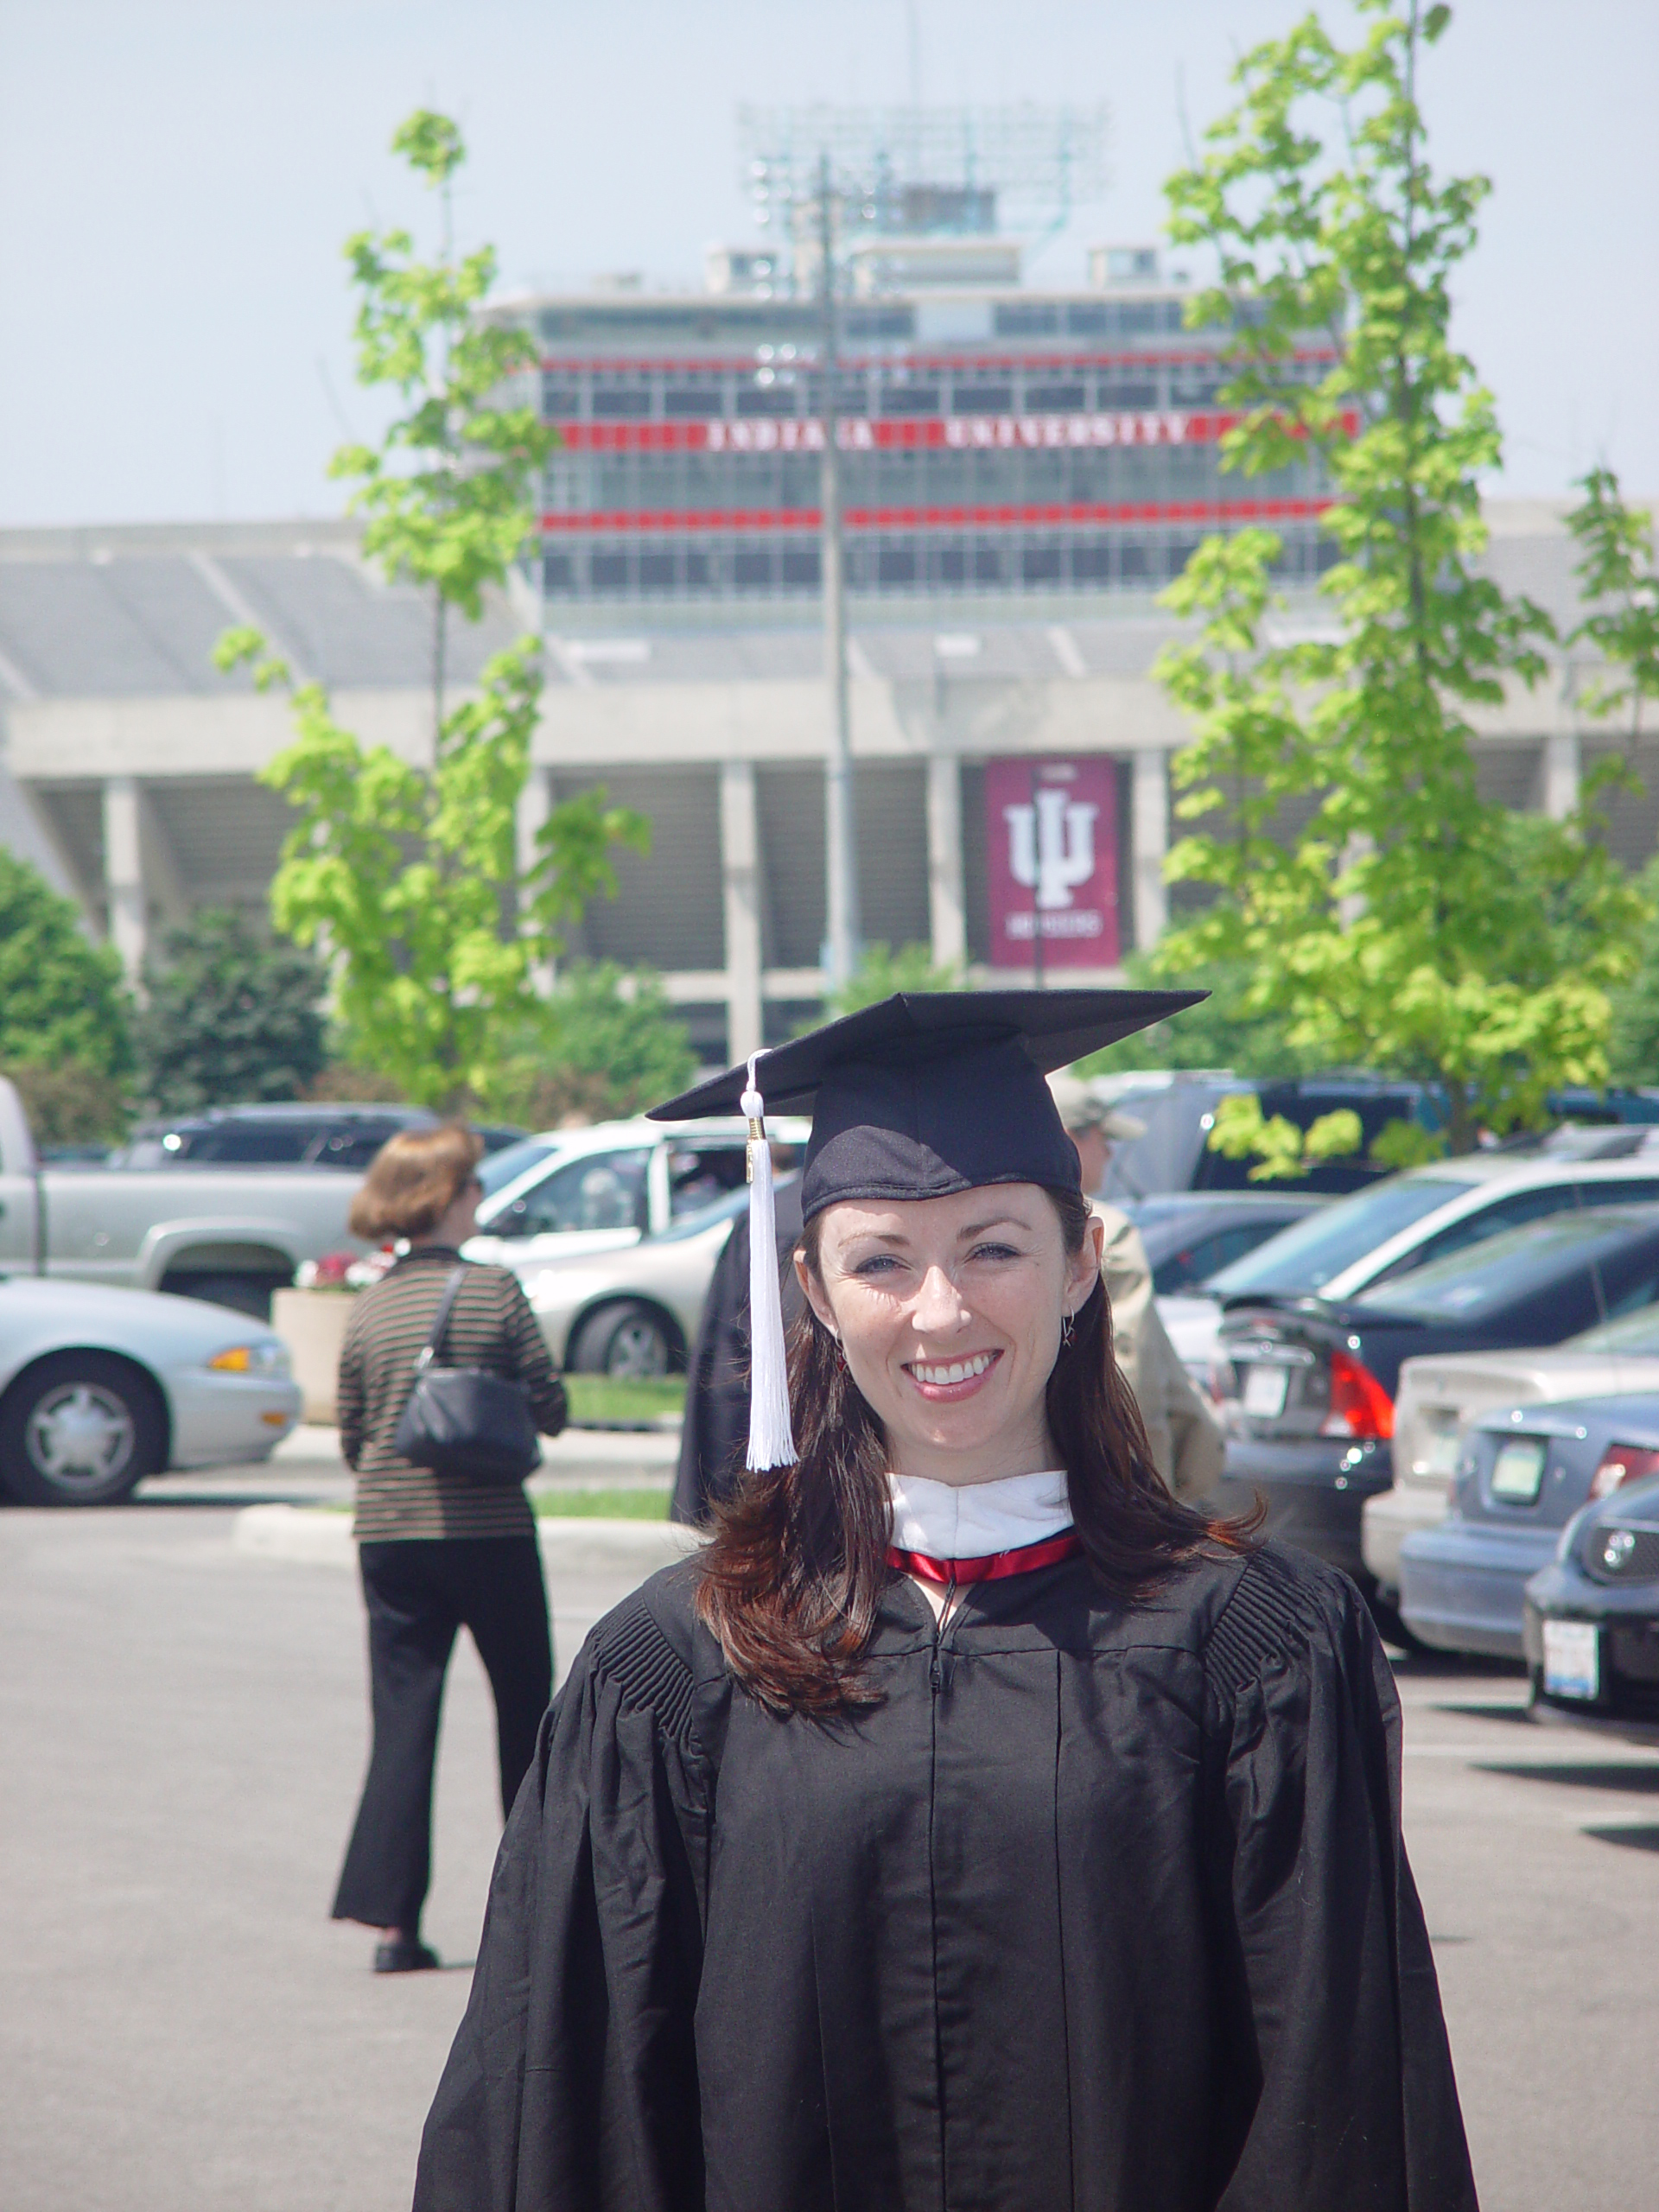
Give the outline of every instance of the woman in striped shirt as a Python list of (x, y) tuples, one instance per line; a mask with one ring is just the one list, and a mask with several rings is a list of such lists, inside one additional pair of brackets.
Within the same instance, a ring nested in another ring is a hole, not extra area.
[[(522, 1488), (418, 1466), (397, 1452), (395, 1436), (442, 1297), (474, 1226), (481, 1141), (465, 1127), (398, 1133), (379, 1152), (351, 1211), (352, 1231), (365, 1240), (407, 1239), (407, 1248), (386, 1275), (356, 1298), (346, 1333), (339, 1376), (338, 1413), (342, 1454), (357, 1476), (354, 1529), (368, 1617), (374, 1748), (333, 1913), (380, 1929), (374, 1970), (401, 1973), (438, 1964), (418, 1932), (429, 1875), (432, 1786), (444, 1678), (458, 1627), (467, 1627), (489, 1675), (496, 1706), (502, 1804), (509, 1811), (529, 1764), (551, 1687), (551, 1649), (546, 1596), (531, 1509)], [(524, 1387), (537, 1428), (555, 1435), (566, 1425), (565, 1395), (518, 1277), (500, 1267), (467, 1265), (448, 1319), (441, 1354), (446, 1364), (483, 1369)]]

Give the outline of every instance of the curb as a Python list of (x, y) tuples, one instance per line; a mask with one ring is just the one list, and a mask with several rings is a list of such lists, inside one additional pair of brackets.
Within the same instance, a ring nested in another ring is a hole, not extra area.
[[(551, 1577), (629, 1578), (637, 1582), (694, 1552), (700, 1540), (696, 1531), (677, 1523), (546, 1516), (537, 1522), (544, 1567)], [(280, 1503), (245, 1506), (234, 1517), (232, 1548), (243, 1554), (356, 1571), (357, 1557), (350, 1513)]]

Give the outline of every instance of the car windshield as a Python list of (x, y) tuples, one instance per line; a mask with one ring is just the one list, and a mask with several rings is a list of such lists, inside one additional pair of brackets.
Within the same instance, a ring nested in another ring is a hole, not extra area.
[(1393, 1276), (1350, 1304), (1427, 1319), (1453, 1322), (1476, 1319), (1498, 1308), (1522, 1304), (1638, 1233), (1640, 1217), (1567, 1211), (1503, 1231), (1478, 1244), (1423, 1267)]
[(487, 1198), (505, 1188), (508, 1183), (549, 1157), (557, 1147), (557, 1140), (547, 1137), (525, 1137), (482, 1159), (476, 1173)]
[(1446, 1176), (1401, 1175), (1332, 1204), (1278, 1233), (1210, 1278), (1205, 1287), (1209, 1294), (1221, 1298), (1243, 1294), (1304, 1295), (1313, 1294), (1397, 1234), (1474, 1187), (1471, 1183)]
[(1635, 1357), (1659, 1357), (1659, 1306), (1649, 1306), (1585, 1332), (1559, 1347), (1567, 1352), (1605, 1353)]

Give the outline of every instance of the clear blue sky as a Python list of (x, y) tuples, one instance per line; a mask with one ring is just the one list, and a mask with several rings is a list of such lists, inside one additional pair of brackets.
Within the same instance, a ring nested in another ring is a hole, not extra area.
[[(340, 501), (322, 467), (345, 421), (366, 432), (376, 418), (353, 384), (340, 240), (360, 223), (424, 213), (385, 149), (397, 119), (423, 102), (459, 114), (473, 149), (458, 207), (463, 234), (497, 242), (506, 282), (583, 280), (593, 271), (638, 268), (652, 280), (696, 280), (706, 242), (748, 235), (733, 142), (739, 99), (905, 99), (911, 86), (910, 6), (898, 0), (0, 0), (0, 524), (332, 513)], [(1659, 493), (1659, 0), (1460, 0), (1424, 86), (1438, 165), (1490, 173), (1497, 188), (1459, 299), (1459, 335), (1497, 391), (1509, 444), (1504, 492), (1553, 496), (1604, 454), (1637, 494)], [(1162, 213), (1159, 182), (1180, 157), (1179, 91), (1196, 127), (1218, 110), (1236, 50), (1294, 21), (1296, 0), (913, 0), (925, 99), (1106, 99), (1115, 113), (1114, 186), (1044, 260), (1043, 275), (1077, 276), (1087, 241), (1152, 236)]]

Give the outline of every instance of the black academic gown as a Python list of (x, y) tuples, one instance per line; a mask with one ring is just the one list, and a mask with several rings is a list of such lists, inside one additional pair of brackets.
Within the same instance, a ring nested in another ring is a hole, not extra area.
[(1399, 1834), (1399, 1711), (1387, 1664), (1353, 1586), (1303, 1555), (1269, 1545), (1256, 1556), (1198, 1560), (1132, 1608), (1102, 1598), (1080, 1560), (969, 1589), (943, 1636), (915, 1586), (895, 1576), (882, 1607), (870, 1666), (885, 1702), (836, 1726), (772, 1718), (734, 1685), (692, 1608), (696, 1561), (662, 1573), (593, 1631), (555, 1706), (501, 1847), (472, 1997), (423, 2139), (416, 2212), (1464, 2212), (1476, 2202), (1428, 1943)]
[[(749, 1228), (747, 1211), (739, 1216), (716, 1262), (689, 1367), (679, 1457), (672, 1503), (672, 1518), (693, 1525), (705, 1521), (711, 1501), (728, 1496), (745, 1465), (750, 1406)], [(803, 1218), (799, 1176), (781, 1180), (774, 1192), (775, 1226), (785, 1326), (804, 1305), (791, 1258), (802, 1234)]]

